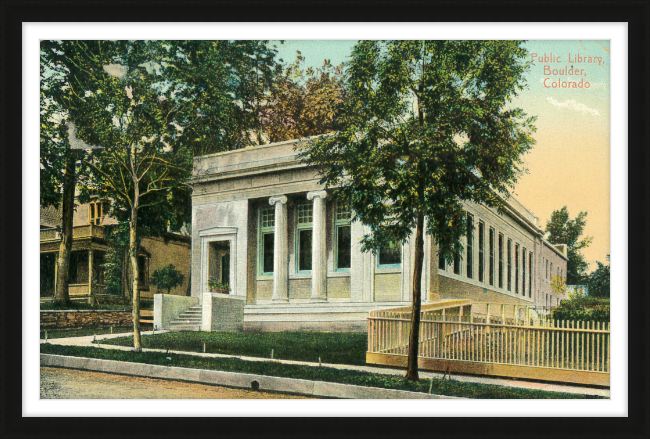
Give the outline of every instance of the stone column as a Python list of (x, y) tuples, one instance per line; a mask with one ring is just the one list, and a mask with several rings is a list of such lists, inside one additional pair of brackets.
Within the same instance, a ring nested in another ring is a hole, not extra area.
[(319, 191), (307, 192), (307, 200), (313, 200), (312, 247), (312, 282), (311, 301), (327, 301), (326, 286), (326, 275), (327, 271), (326, 264), (327, 259), (326, 250), (326, 205), (325, 200), (327, 193), (323, 190)]
[(271, 197), (268, 204), (275, 206), (274, 233), (274, 260), (273, 287), (272, 300), (278, 302), (288, 302), (288, 245), (287, 222), (287, 197), (283, 195)]

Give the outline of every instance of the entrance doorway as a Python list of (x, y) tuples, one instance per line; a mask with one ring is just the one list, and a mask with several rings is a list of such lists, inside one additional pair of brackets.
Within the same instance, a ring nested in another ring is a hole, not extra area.
[(213, 241), (209, 243), (209, 252), (208, 257), (209, 261), (208, 272), (208, 280), (214, 279), (225, 285), (232, 285), (231, 278), (231, 255), (230, 241), (223, 241)]

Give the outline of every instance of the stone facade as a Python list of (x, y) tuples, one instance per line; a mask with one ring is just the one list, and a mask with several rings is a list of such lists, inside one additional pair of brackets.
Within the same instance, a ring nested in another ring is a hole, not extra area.
[(129, 326), (133, 324), (131, 311), (92, 310), (64, 311), (40, 311), (40, 325), (41, 329), (61, 328), (100, 328), (124, 326)]
[[(192, 236), (192, 275), (191, 295), (200, 299), (208, 290), (208, 280), (212, 277), (229, 284), (233, 294), (246, 302), (244, 326), (261, 330), (284, 330), (288, 328), (305, 328), (364, 327), (366, 311), (382, 307), (409, 305), (411, 298), (411, 284), (414, 247), (411, 240), (385, 248), (377, 254), (361, 252), (360, 240), (369, 230), (361, 224), (350, 220), (350, 212), (319, 184), (316, 172), (304, 166), (296, 157), (301, 141), (289, 141), (195, 158), (193, 177), (189, 183), (193, 189)], [(423, 273), (423, 302), (451, 298), (470, 298), (478, 301), (543, 306), (547, 292), (541, 269), (546, 259), (553, 261), (553, 267), (566, 277), (566, 255), (545, 240), (537, 219), (513, 198), (507, 201), (504, 213), (468, 202), (465, 208), (473, 224), (471, 242), (465, 241), (465, 252), (453, 265), (439, 263), (435, 244), (429, 235), (425, 240), (425, 261)]]

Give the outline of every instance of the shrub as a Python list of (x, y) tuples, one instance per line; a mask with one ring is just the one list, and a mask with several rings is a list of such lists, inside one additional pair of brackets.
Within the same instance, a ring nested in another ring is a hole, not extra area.
[(571, 299), (562, 301), (559, 307), (555, 308), (552, 313), (553, 320), (570, 320), (585, 321), (610, 322), (610, 308), (609, 299), (596, 298), (582, 296), (584, 297), (575, 297)]
[(170, 264), (159, 269), (155, 270), (151, 277), (150, 283), (155, 286), (159, 290), (167, 290), (167, 294), (169, 294), (172, 288), (182, 285), (184, 280), (184, 276), (181, 272), (177, 270), (173, 264)]
[(208, 281), (208, 285), (211, 290), (220, 290), (225, 293), (227, 294), (230, 292), (230, 288), (228, 283), (225, 283), (220, 281), (215, 278), (210, 278)]

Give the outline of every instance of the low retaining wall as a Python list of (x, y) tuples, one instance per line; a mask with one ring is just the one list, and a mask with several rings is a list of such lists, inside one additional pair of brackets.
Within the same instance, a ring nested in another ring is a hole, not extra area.
[(217, 293), (203, 293), (202, 316), (202, 322), (201, 329), (204, 331), (234, 331), (239, 332), (243, 331), (245, 298), (240, 296), (236, 296)]
[(45, 310), (40, 312), (40, 326), (42, 329), (59, 328), (77, 328), (81, 327), (88, 328), (94, 328), (118, 326), (129, 326), (133, 324), (132, 315), (131, 311), (99, 310)]
[(169, 329), (169, 323), (192, 306), (198, 304), (198, 298), (191, 296), (183, 296), (163, 294), (154, 294), (154, 330), (160, 330)]

